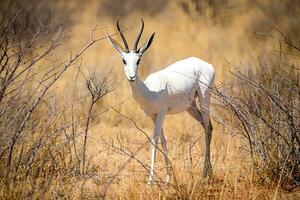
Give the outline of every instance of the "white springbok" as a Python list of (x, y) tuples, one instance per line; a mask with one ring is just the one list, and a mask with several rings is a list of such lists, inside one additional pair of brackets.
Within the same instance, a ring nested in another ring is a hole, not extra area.
[[(163, 131), (163, 124), (166, 114), (172, 114), (186, 111), (204, 127), (205, 131), (205, 158), (203, 171), (202, 175), (205, 177), (211, 174), (212, 170), (210, 159), (210, 146), (212, 134), (212, 125), (210, 119), (210, 97), (211, 95), (210, 88), (213, 84), (215, 73), (214, 67), (210, 64), (196, 57), (192, 57), (181, 60), (161, 70), (151, 74), (143, 81), (139, 78), (138, 69), (142, 55), (150, 46), (153, 40), (155, 34), (154, 32), (142, 47), (138, 48), (138, 44), (144, 28), (144, 23), (142, 19), (142, 26), (136, 40), (132, 51), (129, 50), (127, 42), (119, 26), (119, 19), (117, 22), (117, 27), (125, 46), (124, 50), (116, 40), (108, 36), (109, 39), (115, 49), (120, 53), (124, 66), (125, 75), (128, 80), (134, 98), (144, 111), (146, 115), (152, 118), (155, 126), (152, 141), (151, 154), (150, 175), (147, 184), (151, 184), (154, 178), (154, 166), (156, 154), (156, 150), (159, 138), (161, 139), (162, 149), (165, 159), (167, 174), (167, 181), (169, 180), (170, 172), (170, 162), (168, 156), (167, 146)], [(196, 102), (198, 98), (202, 113), (197, 107)]]

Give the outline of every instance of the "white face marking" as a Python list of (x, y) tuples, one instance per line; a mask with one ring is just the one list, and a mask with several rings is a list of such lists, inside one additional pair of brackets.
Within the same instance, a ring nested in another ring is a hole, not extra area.
[(122, 52), (121, 55), (124, 65), (124, 71), (127, 79), (132, 82), (135, 81), (137, 73), (139, 61), (140, 61), (141, 54), (140, 53), (136, 53), (131, 51), (132, 52), (126, 53), (127, 52)]

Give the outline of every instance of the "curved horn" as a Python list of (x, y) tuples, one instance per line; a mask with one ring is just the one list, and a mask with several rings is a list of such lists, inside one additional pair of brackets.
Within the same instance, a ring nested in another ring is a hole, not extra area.
[(137, 51), (139, 41), (143, 32), (144, 27), (144, 23), (143, 19), (141, 19), (142, 25), (141, 29), (137, 37), (135, 42), (133, 51), (137, 52), (135, 51)]
[(117, 28), (120, 34), (122, 39), (125, 46), (125, 50), (128, 54), (129, 50), (128, 45), (126, 40), (120, 28), (119, 23), (119, 18), (117, 21)]

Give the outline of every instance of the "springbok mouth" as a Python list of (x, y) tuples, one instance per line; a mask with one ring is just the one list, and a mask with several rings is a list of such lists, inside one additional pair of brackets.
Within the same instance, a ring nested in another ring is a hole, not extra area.
[(136, 76), (132, 77), (129, 77), (129, 79), (127, 79), (131, 82), (135, 81), (136, 77)]

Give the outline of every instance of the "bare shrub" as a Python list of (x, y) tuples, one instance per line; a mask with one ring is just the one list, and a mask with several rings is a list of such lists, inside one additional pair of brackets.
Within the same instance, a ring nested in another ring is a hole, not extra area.
[[(58, 198), (72, 195), (72, 183), (76, 177), (80, 177), (80, 167), (81, 159), (79, 155), (80, 151), (76, 142), (81, 124), (82, 119), (75, 119), (73, 105), (70, 110), (68, 102), (58, 102), (53, 92), (55, 83), (79, 60), (84, 52), (96, 42), (107, 37), (93, 38), (93, 30), (90, 35), (90, 41), (80, 50), (74, 54), (70, 54), (65, 61), (54, 56), (57, 48), (65, 43), (68, 38), (63, 29), (54, 28), (49, 20), (43, 21), (38, 19), (31, 22), (25, 21), (24, 12), (20, 11), (13, 18), (3, 18), (0, 25), (0, 126), (0, 197), (6, 199), (43, 198), (47, 194)], [(109, 91), (105, 81), (99, 85), (96, 79), (88, 79), (92, 96), (92, 105), (105, 94)], [(57, 185), (64, 185), (70, 182), (68, 186), (61, 188)], [(108, 80), (108, 76), (100, 80)], [(72, 116), (71, 120), (68, 116)]]
[[(57, 175), (54, 173), (58, 170), (63, 169), (64, 164), (69, 166), (66, 173), (68, 174), (72, 171), (73, 166), (67, 153), (65, 154), (65, 144), (58, 142), (61, 138), (63, 128), (63, 124), (60, 122), (62, 117), (57, 115), (57, 109), (59, 109), (49, 94), (49, 90), (54, 84), (71, 65), (72, 62), (63, 65), (55, 64), (55, 62), (46, 69), (42, 64), (42, 60), (51, 59), (51, 53), (66, 41), (62, 30), (56, 33), (56, 37), (49, 40), (48, 36), (52, 34), (54, 30), (48, 20), (40, 22), (36, 24), (28, 24), (24, 17), (24, 12), (20, 11), (12, 18), (6, 18), (2, 20), (0, 37), (0, 61), (1, 65), (0, 70), (0, 133), (0, 159), (1, 173), (0, 173), (2, 189), (1, 194), (7, 198), (11, 198), (15, 196), (24, 197), (32, 197), (36, 195), (36, 191), (40, 189), (45, 192)], [(40, 183), (37, 177), (48, 177), (44, 183)], [(25, 187), (18, 187), (20, 183), (24, 183), (26, 180), (30, 183)], [(42, 111), (46, 115), (38, 115)], [(39, 108), (44, 105), (43, 111)], [(52, 106), (46, 106), (52, 102)], [(24, 188), (28, 191), (23, 193)], [(39, 185), (42, 188), (35, 188)]]
[(86, 164), (86, 150), (87, 146), (88, 132), (90, 121), (92, 116), (92, 112), (93, 108), (97, 101), (101, 100), (103, 97), (114, 90), (114, 85), (111, 79), (111, 71), (108, 71), (110, 72), (100, 74), (95, 72), (91, 73), (86, 79), (85, 77), (86, 85), (90, 95), (90, 101), (88, 109), (88, 114), (85, 126), (84, 135), (83, 145), (82, 154), (82, 174), (86, 173), (85, 172)]
[(236, 69), (230, 72), (234, 76), (233, 84), (238, 87), (228, 91), (216, 92), (222, 101), (231, 112), (235, 118), (234, 123), (239, 124), (238, 128), (240, 133), (248, 142), (255, 172), (260, 181), (277, 186), (281, 186), (287, 189), (291, 189), (299, 186), (300, 180), (300, 89), (300, 75), (298, 66), (290, 63), (288, 55), (283, 53), (283, 43), (285, 42), (285, 51), (291, 51), (300, 54), (296, 46), (290, 44), (282, 32), (283, 39), (279, 39), (281, 50), (279, 54), (264, 54), (258, 60), (258, 65), (246, 67), (246, 72), (242, 72), (245, 66), (241, 66), (240, 70)]

